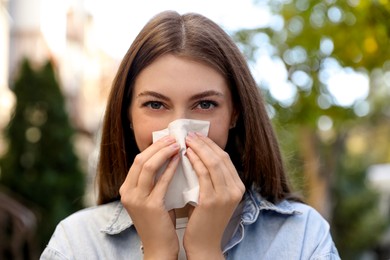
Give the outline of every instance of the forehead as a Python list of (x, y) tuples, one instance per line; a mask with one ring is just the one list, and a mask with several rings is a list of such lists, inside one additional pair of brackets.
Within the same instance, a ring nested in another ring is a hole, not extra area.
[(146, 90), (157, 91), (157, 90), (166, 92), (173, 91), (177, 92), (184, 91), (188, 93), (193, 92), (204, 91), (212, 89), (225, 93), (230, 91), (228, 87), (227, 82), (224, 76), (210, 66), (203, 63), (185, 58), (169, 54), (161, 56), (144, 69), (141, 72), (136, 78), (134, 88), (134, 93), (136, 94)]

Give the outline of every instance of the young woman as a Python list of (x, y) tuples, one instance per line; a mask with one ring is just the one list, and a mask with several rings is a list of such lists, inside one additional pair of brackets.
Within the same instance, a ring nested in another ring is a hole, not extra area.
[[(291, 193), (275, 135), (257, 86), (240, 51), (226, 33), (217, 25), (205, 17), (195, 14), (182, 15), (168, 11), (157, 15), (146, 25), (137, 37), (122, 61), (111, 90), (104, 120), (97, 180), (99, 189), (98, 206), (74, 214), (61, 222), (41, 257), (43, 259), (246, 259), (340, 259), (332, 240), (327, 222), (312, 208), (300, 202)], [(172, 135), (153, 143), (151, 133), (165, 128), (175, 119), (194, 119), (211, 122), (208, 136), (190, 132), (186, 138), (187, 151), (185, 155), (189, 160), (199, 180), (199, 205), (166, 211), (164, 197), (180, 160), (178, 144)], [(160, 178), (156, 182), (156, 176), (163, 165), (167, 165)]]

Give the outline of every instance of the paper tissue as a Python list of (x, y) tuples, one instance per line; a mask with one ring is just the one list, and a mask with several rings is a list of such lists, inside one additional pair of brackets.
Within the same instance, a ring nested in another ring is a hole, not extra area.
[[(185, 138), (189, 132), (197, 132), (207, 136), (209, 130), (210, 122), (201, 120), (179, 119), (170, 123), (167, 128), (159, 131), (153, 132), (153, 142), (155, 142), (164, 136), (171, 135), (175, 137), (180, 147), (180, 152), (181, 159), (171, 182), (168, 188), (165, 199), (165, 205), (167, 210), (184, 207), (188, 203), (196, 206), (198, 201), (199, 193), (199, 185), (197, 177), (188, 158), (185, 156), (186, 150)], [(165, 165), (157, 176), (157, 179), (165, 167)]]

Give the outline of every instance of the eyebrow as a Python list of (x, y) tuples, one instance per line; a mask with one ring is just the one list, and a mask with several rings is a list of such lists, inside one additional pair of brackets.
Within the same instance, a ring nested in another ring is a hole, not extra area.
[[(212, 90), (208, 90), (194, 95), (190, 97), (190, 100), (195, 100), (204, 98), (212, 96), (224, 97), (224, 94), (218, 91)], [(153, 91), (145, 91), (138, 94), (137, 97), (150, 96), (166, 101), (170, 100), (169, 99), (168, 97), (160, 93)]]
[(145, 91), (140, 93), (136, 96), (138, 97), (136, 98), (146, 96), (150, 96), (163, 100), (167, 101), (170, 99), (167, 97), (166, 96), (154, 91)]

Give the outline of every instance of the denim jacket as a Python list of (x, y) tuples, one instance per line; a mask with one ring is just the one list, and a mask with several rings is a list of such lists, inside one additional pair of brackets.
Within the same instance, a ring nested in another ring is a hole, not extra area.
[[(275, 205), (267, 201), (256, 192), (250, 190), (245, 193), (241, 207), (242, 213), (234, 233), (224, 246), (223, 251), (226, 259), (305, 259), (320, 260), (340, 259), (331, 237), (328, 223), (312, 208), (304, 204), (285, 200)], [(59, 223), (48, 245), (42, 254), (40, 259), (142, 259), (141, 243), (131, 219), (121, 203), (118, 201), (107, 204), (85, 209), (74, 214)]]

